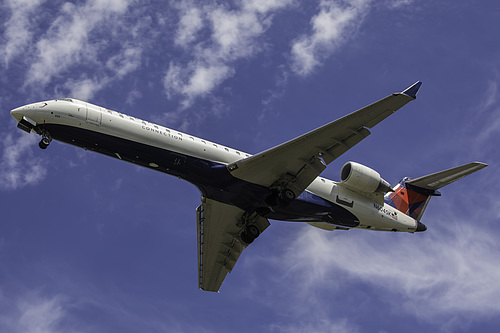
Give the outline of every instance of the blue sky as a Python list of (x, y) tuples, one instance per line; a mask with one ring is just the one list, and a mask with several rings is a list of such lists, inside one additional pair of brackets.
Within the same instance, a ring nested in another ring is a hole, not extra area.
[[(500, 237), (497, 189), (499, 183), (500, 81), (500, 5), (497, 1), (327, 0), (168, 1), (100, 0), (77, 1), (7, 0), (0, 3), (0, 100), (3, 110), (0, 114), (0, 332), (277, 332), (496, 332), (500, 323)], [(9, 110), (28, 103), (62, 97), (75, 97), (251, 153), (270, 148), (419, 81), (424, 81), (417, 99), (373, 129), (374, 134), (326, 168), (323, 176), (337, 180), (341, 165), (351, 159), (373, 168), (394, 185), (402, 176), (416, 177), (475, 160), (487, 163), (491, 166), (442, 190), (443, 196), (432, 200), (422, 221), (429, 227), (425, 233), (410, 235), (355, 230), (329, 233), (305, 225), (275, 221), (245, 252), (217, 294), (198, 291), (195, 210), (201, 199), (196, 187), (172, 177), (55, 142), (44, 152), (37, 147), (38, 137), (18, 130)]]

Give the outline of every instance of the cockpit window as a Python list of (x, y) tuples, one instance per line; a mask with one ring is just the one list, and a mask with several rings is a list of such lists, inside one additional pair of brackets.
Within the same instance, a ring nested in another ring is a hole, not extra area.
[(74, 101), (70, 98), (60, 98), (62, 99), (57, 99), (61, 101), (66, 101), (74, 103), (72, 102)]

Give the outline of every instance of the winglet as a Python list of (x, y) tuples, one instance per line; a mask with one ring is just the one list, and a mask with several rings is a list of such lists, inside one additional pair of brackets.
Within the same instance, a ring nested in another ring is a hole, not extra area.
[(416, 95), (422, 84), (422, 82), (420, 81), (418, 81), (401, 93), (414, 99), (416, 99)]

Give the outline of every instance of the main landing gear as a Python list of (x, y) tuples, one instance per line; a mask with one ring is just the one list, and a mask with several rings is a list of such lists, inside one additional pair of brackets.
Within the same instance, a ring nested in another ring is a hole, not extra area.
[(252, 224), (247, 226), (246, 227), (240, 236), (242, 241), (246, 243), (246, 244), (250, 244), (260, 235), (260, 231), (258, 227)]
[(265, 202), (268, 206), (273, 207), (278, 206), (285, 207), (292, 201), (296, 198), (295, 194), (292, 190), (285, 188), (286, 189), (278, 190), (274, 190), (265, 200)]

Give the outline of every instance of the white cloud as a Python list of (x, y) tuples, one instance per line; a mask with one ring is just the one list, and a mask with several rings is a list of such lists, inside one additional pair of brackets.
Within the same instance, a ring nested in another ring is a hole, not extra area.
[(107, 82), (100, 81), (96, 79), (92, 79), (88, 78), (84, 75), (79, 79), (68, 79), (64, 85), (64, 88), (69, 91), (68, 96), (74, 98), (82, 100), (89, 100), (93, 98), (94, 94), (102, 88)]
[(416, 1), (414, 0), (386, 0), (386, 4), (389, 8), (396, 9), (400, 7), (406, 6), (411, 4)]
[(4, 135), (2, 138), (2, 151), (0, 162), (0, 190), (11, 190), (20, 188), (29, 185), (33, 185), (43, 180), (47, 172), (45, 159), (36, 158), (32, 148), (37, 147), (37, 139), (35, 135), (28, 135), (20, 132), (20, 136), (15, 137), (11, 134)]
[(96, 56), (99, 51), (99, 43), (93, 43), (89, 40), (89, 36), (93, 30), (101, 26), (106, 26), (116, 20), (116, 15), (123, 14), (128, 5), (128, 1), (122, 0), (109, 1), (95, 0), (87, 2), (84, 6), (74, 5), (70, 3), (66, 3), (62, 6), (61, 13), (52, 23), (45, 35), (36, 43), (37, 53), (36, 61), (31, 64), (27, 77), (28, 83), (45, 85), (55, 76), (66, 70), (71, 66), (83, 61), (97, 61)]
[(109, 58), (106, 63), (106, 67), (111, 70), (118, 79), (121, 79), (128, 74), (138, 69), (141, 63), (142, 50), (138, 47), (125, 46), (121, 52)]
[[(71, 78), (67, 78), (62, 87), (69, 92), (67, 96), (83, 100), (89, 100), (93, 98), (96, 93), (108, 85), (112, 83), (113, 80), (119, 80), (138, 69), (141, 63), (141, 56), (142, 52), (139, 48), (131, 47), (124, 47), (123, 51), (109, 58), (105, 65), (105, 67), (110, 71), (107, 74), (105, 71), (101, 72), (99, 77), (94, 77), (90, 78), (85, 74), (76, 79)], [(126, 99), (131, 101), (134, 96), (131, 96)]]
[[(195, 7), (185, 7), (182, 12), (178, 28), (176, 34), (175, 39), (175, 43), (180, 46), (187, 46), (196, 39), (196, 33), (203, 28), (203, 21), (202, 14), (200, 9)], [(183, 2), (182, 6), (186, 6)]]
[(52, 297), (45, 297), (40, 295), (40, 293), (33, 292), (21, 296), (15, 300), (9, 300), (11, 304), (7, 304), (4, 296), (2, 300), (0, 306), (3, 310), (0, 316), (0, 328), (3, 332), (20, 333), (49, 333), (66, 332), (70, 333), (78, 331), (68, 326), (68, 315), (66, 311), (67, 303), (63, 297), (59, 295)]
[(171, 60), (164, 82), (165, 90), (169, 98), (178, 95), (182, 96), (184, 108), (192, 104), (195, 98), (202, 96), (214, 90), (225, 80), (235, 74), (236, 61), (253, 57), (262, 50), (262, 43), (259, 39), (271, 25), (272, 13), (291, 4), (292, 0), (268, 1), (244, 1), (239, 9), (230, 9), (221, 5), (201, 5), (197, 7), (195, 3), (184, 4), (178, 7), (181, 16), (176, 33), (175, 42), (185, 50), (187, 56), (183, 62)]
[(32, 27), (32, 23), (33, 19), (30, 19), (38, 7), (42, 4), (43, 0), (7, 0), (5, 3), (6, 8), (11, 11), (11, 16), (9, 20), (4, 23), (5, 29), (4, 35), (6, 41), (0, 50), (0, 56), (2, 59), (5, 67), (8, 67), (9, 62), (15, 57), (23, 53), (23, 52), (31, 41), (33, 36)]
[(225, 79), (234, 73), (234, 70), (229, 67), (222, 64), (210, 66), (194, 66), (193, 65), (194, 69), (189, 79), (189, 81), (183, 88), (183, 93), (187, 95), (202, 95), (211, 91)]
[(290, 323), (285, 325), (281, 324), (274, 324), (270, 326), (271, 332), (301, 333), (319, 332), (326, 333), (354, 333), (360, 331), (357, 327), (349, 323), (347, 319), (342, 319), (335, 321), (328, 319), (319, 319), (314, 321), (294, 323)]
[(479, 105), (478, 108), (479, 112), (482, 112), (487, 111), (498, 104), (500, 93), (498, 82), (500, 75), (495, 75), (498, 77), (494, 80), (488, 80), (487, 84), (487, 88), (484, 94), (484, 96), (482, 96), (482, 101)]
[(320, 290), (337, 293), (338, 289), (332, 289), (331, 277), (335, 276), (344, 281), (351, 281), (351, 284), (361, 282), (399, 299), (394, 311), (404, 311), (430, 321), (440, 321), (444, 324), (461, 318), (471, 320), (500, 314), (500, 287), (497, 282), (500, 278), (500, 269), (498, 262), (500, 247), (494, 235), (475, 226), (454, 220), (453, 224), (444, 224), (443, 228), (435, 228), (425, 234), (407, 235), (390, 233), (378, 235), (353, 231), (335, 235), (310, 228), (303, 233), (285, 255), (286, 263), (290, 269), (287, 273), (287, 280), (291, 283), (299, 285), (304, 292), (303, 297), (315, 290)]
[(304, 76), (311, 74), (322, 62), (333, 54), (339, 46), (343, 44), (347, 38), (351, 37), (353, 33), (360, 25), (369, 8), (368, 4), (371, 0), (361, 0), (351, 1), (347, 5), (341, 4), (337, 1), (327, 0), (322, 0), (320, 4), (320, 12), (311, 19), (312, 32), (300, 37), (293, 43), (291, 51), (292, 70), (297, 74)]

